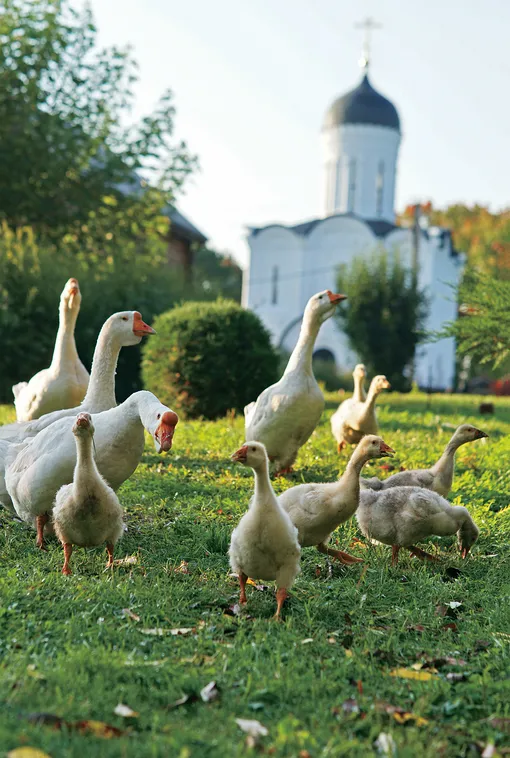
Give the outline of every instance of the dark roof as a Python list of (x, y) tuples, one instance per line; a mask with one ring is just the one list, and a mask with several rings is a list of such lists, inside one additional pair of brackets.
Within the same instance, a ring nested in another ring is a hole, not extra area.
[(207, 237), (201, 232), (172, 205), (169, 205), (164, 212), (170, 219), (171, 223), (171, 234), (181, 237), (192, 242), (197, 242), (203, 244), (207, 241)]
[(272, 224), (265, 227), (255, 228), (249, 228), (253, 236), (262, 231), (273, 226), (279, 226), (294, 232), (302, 236), (306, 236), (319, 224), (332, 218), (351, 218), (369, 226), (373, 233), (378, 237), (383, 238), (390, 232), (399, 227), (387, 221), (378, 219), (370, 220), (363, 219), (353, 214), (348, 213), (346, 214), (335, 214), (331, 216), (315, 219), (293, 226), (286, 226), (278, 224)]
[(359, 85), (351, 91), (335, 100), (326, 113), (323, 128), (328, 129), (344, 124), (371, 124), (391, 128), (400, 132), (400, 120), (395, 106), (387, 99), (373, 88), (366, 73)]

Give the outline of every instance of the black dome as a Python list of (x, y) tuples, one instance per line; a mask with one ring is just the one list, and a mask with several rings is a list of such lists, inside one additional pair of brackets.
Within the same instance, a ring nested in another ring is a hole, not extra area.
[(371, 124), (391, 128), (400, 132), (400, 123), (398, 114), (394, 105), (372, 87), (366, 74), (365, 74), (360, 84), (353, 90), (335, 100), (327, 111), (323, 128), (327, 129), (346, 124)]

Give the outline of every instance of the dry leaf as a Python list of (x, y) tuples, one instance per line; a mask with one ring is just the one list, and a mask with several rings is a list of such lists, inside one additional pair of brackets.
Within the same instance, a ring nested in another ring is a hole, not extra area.
[(140, 616), (139, 616), (127, 608), (123, 608), (122, 611), (123, 615), (128, 617), (137, 622), (141, 620)]
[(413, 631), (421, 633), (425, 631), (425, 627), (421, 625), (417, 624), (419, 625), (413, 625), (407, 626), (407, 631)]
[(349, 649), (344, 649), (345, 655), (350, 658), (353, 657), (353, 651)]
[(421, 681), (428, 681), (435, 678), (435, 674), (433, 674), (428, 671), (416, 671), (411, 669), (401, 668), (397, 668), (390, 672), (390, 676)]
[(428, 720), (404, 709), (384, 701), (380, 701), (376, 703), (376, 709), (389, 715), (392, 716), (397, 723), (402, 724), (412, 721), (419, 727), (428, 724)]
[(301, 639), (301, 644), (308, 644), (313, 642), (315, 640), (312, 638), (307, 638), (302, 640)]
[(174, 629), (156, 628), (145, 628), (138, 630), (143, 634), (155, 636), (163, 636), (167, 634), (170, 634), (174, 636), (183, 636), (189, 634), (195, 630), (195, 628), (178, 628)]
[(219, 694), (219, 689), (218, 689), (215, 681), (210, 681), (205, 687), (200, 690), (200, 696), (203, 702), (210, 702), (218, 698)]
[(194, 628), (176, 628), (174, 629), (170, 629), (169, 632), (174, 636), (184, 636), (196, 631), (196, 629)]
[(36, 748), (26, 746), (24, 747), (17, 748), (7, 753), (7, 758), (51, 758), (48, 754)]
[(100, 721), (90, 720), (83, 720), (81, 721), (67, 724), (68, 728), (75, 729), (83, 734), (91, 734), (96, 737), (107, 739), (110, 739), (114, 737), (120, 737), (126, 732), (113, 726)]
[(392, 736), (384, 732), (381, 732), (376, 741), (375, 739), (374, 746), (380, 755), (386, 756), (389, 758), (397, 754), (396, 744)]
[(183, 705), (188, 704), (194, 703), (198, 700), (198, 696), (195, 694), (187, 694), (177, 700), (173, 703), (167, 706), (167, 710), (172, 710)]
[(249, 735), (255, 738), (268, 735), (268, 729), (256, 720), (241, 719), (237, 718), (236, 722), (240, 729)]
[(443, 625), (442, 630), (446, 631), (449, 630), (453, 632), (456, 632), (458, 629), (456, 624), (452, 622), (453, 623), (450, 623)]
[(188, 574), (189, 574), (188, 562), (183, 560), (182, 560), (179, 566), (174, 568), (173, 570), (175, 573)]
[(124, 718), (134, 718), (139, 716), (139, 713), (133, 710), (128, 706), (120, 703), (115, 707), (114, 712), (115, 714)]
[(119, 559), (115, 559), (113, 563), (114, 566), (127, 566), (134, 565), (138, 563), (138, 555), (133, 555), (131, 556), (127, 556), (123, 558)]

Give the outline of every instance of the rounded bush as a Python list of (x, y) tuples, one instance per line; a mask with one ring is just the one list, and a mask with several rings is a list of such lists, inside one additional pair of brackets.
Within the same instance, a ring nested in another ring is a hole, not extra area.
[(143, 350), (142, 375), (145, 387), (154, 393), (179, 413), (190, 418), (202, 417), (214, 419), (233, 409), (241, 411), (247, 403), (256, 399), (264, 388), (276, 381), (278, 358), (271, 345), (269, 333), (255, 314), (228, 300), (219, 300), (215, 302), (188, 302), (158, 316), (153, 323), (157, 333), (148, 340)]

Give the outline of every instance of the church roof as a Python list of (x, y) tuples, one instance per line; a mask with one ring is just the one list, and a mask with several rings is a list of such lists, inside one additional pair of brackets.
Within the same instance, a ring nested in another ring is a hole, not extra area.
[[(343, 218), (350, 218), (355, 219), (367, 225), (377, 237), (383, 238), (390, 232), (399, 227), (387, 221), (378, 219), (368, 220), (360, 218), (353, 214), (348, 213), (346, 214), (334, 214), (334, 216), (323, 217), (315, 219), (295, 225), (282, 227), (302, 236), (306, 236), (319, 224), (334, 217)], [(250, 228), (251, 234), (255, 236), (258, 233), (272, 226), (284, 226), (277, 224), (272, 224), (265, 227), (255, 228)]]
[(357, 87), (334, 101), (326, 113), (323, 128), (328, 129), (345, 124), (368, 124), (382, 126), (400, 131), (400, 122), (397, 110), (391, 102), (373, 88), (366, 73)]

